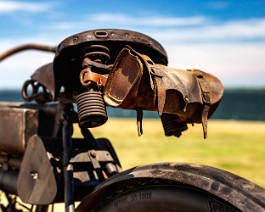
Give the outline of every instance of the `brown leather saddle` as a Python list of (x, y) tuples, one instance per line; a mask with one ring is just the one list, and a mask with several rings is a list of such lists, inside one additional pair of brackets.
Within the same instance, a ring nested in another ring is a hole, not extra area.
[[(127, 45), (119, 54), (107, 79), (104, 91), (104, 100), (106, 104), (112, 107), (117, 107), (127, 109), (135, 109), (138, 111), (139, 125), (139, 134), (142, 134), (141, 126), (142, 110), (158, 111), (161, 119), (172, 123), (167, 125), (177, 124), (180, 128), (175, 132), (165, 129), (165, 135), (171, 135), (180, 136), (182, 131), (187, 129), (186, 123), (202, 123), (205, 139), (207, 135), (207, 121), (216, 109), (223, 95), (223, 86), (220, 80), (211, 74), (196, 69), (186, 70), (175, 69), (161, 64), (156, 64), (146, 55), (141, 54)], [(165, 124), (163, 123), (164, 129)]]

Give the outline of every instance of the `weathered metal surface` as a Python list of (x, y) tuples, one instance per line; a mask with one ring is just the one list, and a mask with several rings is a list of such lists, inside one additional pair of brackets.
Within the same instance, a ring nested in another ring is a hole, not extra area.
[(108, 162), (112, 162), (114, 161), (112, 157), (108, 151), (102, 150), (89, 150), (89, 151), (77, 153), (76, 155), (72, 156), (70, 162), (73, 163), (81, 163), (92, 162), (91, 157), (99, 162), (103, 162), (107, 163)]
[(166, 52), (162, 46), (156, 41), (150, 37), (141, 33), (126, 30), (106, 29), (100, 30), (93, 30), (80, 33), (69, 37), (62, 41), (58, 46), (55, 58), (54, 59), (54, 71), (56, 91), (56, 97), (62, 85), (68, 91), (80, 90), (80, 83), (78, 79), (82, 64), (83, 58), (91, 46), (99, 45), (109, 49), (109, 52), (107, 52), (101, 48), (96, 54), (100, 53), (102, 55), (108, 55), (108, 60), (107, 64), (113, 64), (117, 56), (121, 50), (127, 45), (129, 45), (139, 51), (148, 54), (156, 63), (167, 64), (167, 56)]
[(53, 137), (53, 138), (57, 137), (60, 132), (60, 124), (61, 118), (63, 111), (63, 109), (68, 107), (72, 108), (72, 105), (56, 104), (22, 104), (18, 107), (23, 108), (37, 110), (38, 114), (38, 129), (37, 134), (40, 136)]
[(53, 73), (53, 63), (49, 63), (49, 64), (43, 66), (36, 70), (32, 76), (31, 77), (33, 80), (41, 84), (50, 91), (51, 95), (54, 96), (55, 92), (55, 85)]
[(1, 116), (0, 123), (0, 151), (16, 155), (23, 155), (25, 148), (30, 137), (38, 132), (38, 111), (33, 109), (20, 108), (16, 108), (5, 106), (0, 106), (0, 118)]
[(38, 136), (34, 134), (29, 141), (23, 159), (17, 182), (17, 190), (18, 194), (22, 201), (31, 204), (35, 204), (42, 205), (49, 204), (54, 201), (57, 194), (57, 184), (56, 173), (57, 173), (56, 166), (56, 162), (58, 165), (58, 162), (54, 156), (47, 148), (51, 148), (54, 151), (56, 148), (51, 147), (56, 147), (54, 141), (52, 144), (52, 141), (48, 143), (43, 140)]
[[(57, 48), (56, 57), (62, 56), (67, 57), (69, 54), (73, 56), (77, 56), (76, 51), (77, 49), (81, 54), (80, 47), (82, 50), (84, 46), (88, 46), (98, 44), (102, 45), (107, 44), (106, 46), (114, 47), (116, 48), (108, 48), (117, 53), (112, 55), (117, 56), (119, 52), (125, 45), (129, 45), (144, 52), (148, 53), (153, 60), (157, 63), (167, 64), (167, 54), (165, 50), (162, 45), (152, 38), (144, 34), (138, 32), (126, 30), (112, 29), (98, 29), (96, 30), (92, 30), (73, 35), (65, 39), (59, 44)], [(76, 48), (71, 48), (74, 52), (69, 53), (64, 52), (70, 47), (74, 47)], [(113, 62), (116, 57), (111, 57)], [(68, 55), (66, 55), (62, 53), (66, 53)]]
[(105, 181), (83, 200), (77, 209), (77, 211), (84, 211), (89, 204), (92, 209), (96, 205), (99, 199), (101, 199), (109, 193), (114, 191), (121, 192), (126, 188), (134, 188), (134, 186), (138, 186), (147, 179), (151, 180), (154, 185), (161, 180), (168, 184), (179, 183), (183, 185), (193, 186), (194, 187), (210, 193), (223, 200), (228, 202), (240, 210), (248, 212), (257, 211), (265, 211), (265, 194), (264, 189), (243, 178), (228, 172), (208, 166), (183, 163), (162, 163), (160, 164), (155, 164), (137, 167), (123, 172)]

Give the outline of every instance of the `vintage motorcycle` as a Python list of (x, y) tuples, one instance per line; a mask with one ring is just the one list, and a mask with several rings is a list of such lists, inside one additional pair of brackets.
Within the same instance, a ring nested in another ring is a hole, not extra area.
[[(223, 87), (220, 81), (214, 76), (199, 70), (179, 70), (167, 66), (167, 55), (164, 49), (157, 41), (146, 35), (133, 31), (113, 29), (102, 29), (83, 32), (66, 38), (56, 47), (31, 44), (17, 47), (1, 54), (1, 61), (11, 55), (22, 50), (31, 49), (54, 52), (55, 56), (53, 62), (39, 68), (23, 85), (21, 94), (25, 101), (21, 103), (9, 103), (4, 102), (0, 104), (0, 173), (1, 211), (34, 211), (39, 212), (52, 210), (52, 204), (64, 202), (66, 211), (211, 211), (265, 211), (265, 190), (247, 180), (226, 171), (203, 165), (184, 163), (161, 163), (142, 166), (123, 171), (117, 155), (110, 141), (105, 138), (95, 138), (89, 129), (103, 125), (107, 120), (106, 106), (134, 110), (137, 114), (137, 124), (138, 134), (142, 135), (142, 126), (143, 110), (157, 111), (160, 116), (166, 136), (181, 136), (182, 131), (187, 130), (187, 123), (201, 123), (205, 139), (207, 134), (207, 121), (218, 105), (223, 95)], [(72, 138), (74, 124), (80, 127), (83, 138)], [(1, 202), (5, 195), (6, 203)]]

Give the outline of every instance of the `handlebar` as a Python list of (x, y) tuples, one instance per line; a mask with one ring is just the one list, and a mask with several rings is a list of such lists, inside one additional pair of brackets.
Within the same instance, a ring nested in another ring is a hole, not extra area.
[(14, 54), (25, 50), (38, 50), (42, 51), (51, 52), (55, 53), (56, 51), (56, 47), (47, 45), (37, 44), (27, 44), (23, 45), (13, 48), (9, 50), (8, 50), (0, 55), (0, 61), (1, 61)]

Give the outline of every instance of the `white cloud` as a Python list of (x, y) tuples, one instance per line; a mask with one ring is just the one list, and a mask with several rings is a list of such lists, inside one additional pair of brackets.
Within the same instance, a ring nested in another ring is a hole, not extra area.
[[(192, 17), (188, 18), (170, 17), (155, 16), (145, 17), (135, 17), (123, 14), (101, 14), (89, 15), (77, 22), (55, 22), (46, 26), (41, 26), (45, 34), (33, 35), (23, 38), (17, 38), (13, 40), (2, 39), (0, 42), (1, 51), (5, 50), (15, 45), (27, 42), (53, 44), (57, 44), (66, 37), (83, 31), (98, 28), (123, 28), (138, 31), (146, 34), (158, 40), (165, 48), (168, 53), (169, 57), (170, 66), (178, 68), (198, 68), (217, 75), (223, 82), (225, 86), (265, 86), (265, 61), (264, 57), (265, 53), (265, 18), (230, 21), (219, 23), (205, 17)], [(1, 74), (5, 80), (1, 80), (0, 85), (2, 87), (9, 85), (19, 87), (23, 78), (27, 79), (34, 70), (45, 63), (52, 61), (52, 55), (29, 53), (24, 54), (10, 59), (0, 64), (0, 69), (5, 71), (5, 76)], [(13, 73), (15, 75), (8, 78), (7, 72)]]
[[(208, 44), (201, 44), (197, 43), (189, 44), (182, 44), (178, 43), (174, 44), (170, 43), (162, 43), (168, 54), (170, 67), (185, 69), (192, 68), (197, 68), (212, 73), (221, 79), (226, 87), (239, 86), (264, 86), (265, 84), (264, 77), (265, 79), (265, 64), (264, 55), (265, 43), (262, 44), (258, 43), (250, 44), (252, 43), (242, 44), (222, 44), (224, 43), (216, 44), (212, 43)], [(53, 59), (53, 54), (33, 51), (28, 51), (14, 56), (7, 59), (0, 64), (1, 74), (1, 80), (0, 87), (16, 87), (16, 88), (20, 87), (24, 80), (28, 79), (35, 70), (42, 65), (51, 62)]]
[(216, 22), (206, 17), (192, 17), (188, 18), (176, 17), (166, 17), (158, 16), (144, 17), (146, 16), (138, 17), (134, 17), (118, 13), (116, 14), (105, 13), (93, 14), (83, 18), (83, 21), (75, 22), (58, 22), (47, 26), (47, 30), (55, 31), (54, 30), (72, 33), (84, 31), (88, 29), (103, 28), (119, 28), (130, 29), (143, 32), (144, 33), (150, 34), (158, 40), (168, 42), (219, 42), (238, 42), (250, 40), (265, 40), (265, 18), (255, 19), (250, 19), (222, 22)]
[(153, 30), (159, 31), (170, 28), (187, 27), (200, 26), (205, 24), (209, 22), (207, 18), (199, 16), (186, 18), (180, 17), (176, 17), (148, 16), (135, 17), (119, 13), (100, 13), (98, 14), (94, 14), (88, 15), (84, 17), (77, 22), (71, 21), (65, 21), (55, 22), (48, 25), (50, 26), (46, 26), (47, 31), (55, 31), (53, 30), (61, 31), (69, 35), (91, 29), (110, 28), (129, 29), (142, 32), (146, 31), (147, 33)]
[[(43, 65), (44, 65), (53, 61), (54, 54), (49, 52), (43, 52), (35, 50), (26, 50), (28, 51), (23, 51), (13, 55), (0, 62), (0, 89), (7, 88), (13, 89), (21, 88), (25, 80), (30, 79), (30, 77), (36, 69)], [(14, 40), (10, 39), (0, 39), (0, 54), (14, 47), (28, 43), (44, 44), (52, 46), (56, 44), (52, 42), (51, 43), (53, 35), (52, 34), (48, 36), (39, 35), (32, 37), (31, 36)]]
[(93, 21), (100, 22), (109, 23), (113, 23), (125, 25), (130, 26), (138, 26), (159, 27), (189, 26), (200, 25), (207, 23), (207, 19), (201, 16), (189, 17), (172, 17), (154, 16), (138, 17), (128, 16), (124, 14), (118, 13), (98, 13), (100, 14), (95, 14), (88, 16), (88, 19)]
[(45, 64), (52, 62), (54, 54), (50, 53), (46, 53), (33, 51), (25, 51), (25, 52), (17, 54), (8, 58), (2, 62), (0, 64), (0, 77), (1, 75), (0, 84), (0, 88), (21, 88), (23, 84), (24, 81), (30, 79), (30, 77), (36, 69)]
[(233, 21), (222, 23), (215, 24), (193, 28), (180, 29), (176, 28), (165, 29), (163, 33), (154, 31), (154, 35), (160, 39), (164, 41), (179, 42), (217, 42), (224, 41), (222, 42), (232, 41), (236, 42), (250, 40), (254, 40), (261, 39), (265, 41), (265, 17), (260, 19), (254, 19)]
[(43, 3), (24, 2), (16, 1), (0, 1), (0, 10), (1, 14), (8, 14), (16, 12), (39, 12), (48, 10), (51, 8), (49, 4)]
[(265, 43), (261, 44), (260, 43), (230, 44), (226, 44), (222, 43), (218, 44), (200, 44), (164, 44), (169, 56), (169, 66), (183, 69), (196, 68), (212, 73), (219, 77), (223, 82), (225, 86), (264, 86), (265, 84), (264, 77), (265, 79), (265, 62), (264, 58), (265, 52)]

